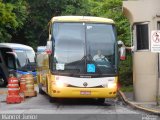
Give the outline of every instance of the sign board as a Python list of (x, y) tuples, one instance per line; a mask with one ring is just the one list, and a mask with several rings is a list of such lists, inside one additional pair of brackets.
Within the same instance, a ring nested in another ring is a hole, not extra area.
[(160, 30), (154, 30), (152, 31), (151, 32), (151, 52), (160, 52)]
[(95, 73), (95, 65), (93, 64), (87, 64), (87, 72), (91, 72)]

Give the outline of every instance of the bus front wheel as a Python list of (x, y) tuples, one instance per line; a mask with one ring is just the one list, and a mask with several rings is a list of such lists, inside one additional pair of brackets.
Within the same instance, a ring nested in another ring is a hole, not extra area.
[(105, 98), (98, 98), (97, 101), (98, 103), (103, 104), (105, 103)]
[(42, 90), (42, 84), (41, 83), (38, 85), (39, 89), (39, 93), (43, 95), (46, 93)]

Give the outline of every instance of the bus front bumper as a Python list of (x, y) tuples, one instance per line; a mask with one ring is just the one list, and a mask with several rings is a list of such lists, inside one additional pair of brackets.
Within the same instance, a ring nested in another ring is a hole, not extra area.
[(115, 98), (117, 95), (117, 88), (111, 88), (113, 89), (107, 88), (81, 88), (69, 87), (59, 88), (55, 87), (51, 89), (50, 97), (51, 95), (51, 97), (60, 98)]

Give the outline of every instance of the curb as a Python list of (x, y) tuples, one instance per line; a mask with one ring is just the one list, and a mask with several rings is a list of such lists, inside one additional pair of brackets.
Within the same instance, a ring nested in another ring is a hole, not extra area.
[(124, 93), (120, 90), (118, 91), (124, 102), (130, 105), (131, 107), (142, 110), (146, 112), (148, 112), (160, 115), (160, 111), (153, 109), (149, 108), (151, 109), (143, 107), (135, 104), (127, 99)]

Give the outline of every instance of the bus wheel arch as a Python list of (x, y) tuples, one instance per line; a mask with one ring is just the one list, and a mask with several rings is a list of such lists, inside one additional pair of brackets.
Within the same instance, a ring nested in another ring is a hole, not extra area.
[(0, 87), (6, 87), (8, 83), (6, 79), (1, 75), (0, 76)]
[(40, 94), (44, 95), (45, 93), (42, 89), (42, 84), (40, 83), (38, 84), (39, 92)]

